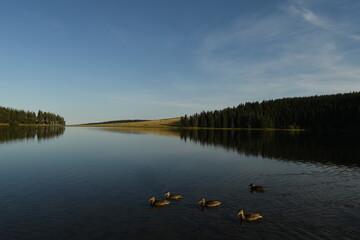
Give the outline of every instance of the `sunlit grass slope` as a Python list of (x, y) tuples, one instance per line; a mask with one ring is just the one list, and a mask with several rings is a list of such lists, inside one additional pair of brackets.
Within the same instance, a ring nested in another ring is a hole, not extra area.
[(123, 123), (118, 123), (104, 124), (84, 125), (76, 125), (79, 126), (84, 126), (109, 127), (122, 127), (141, 128), (162, 128), (177, 127), (179, 124), (180, 118), (173, 118), (169, 119), (154, 120), (148, 121), (135, 122)]

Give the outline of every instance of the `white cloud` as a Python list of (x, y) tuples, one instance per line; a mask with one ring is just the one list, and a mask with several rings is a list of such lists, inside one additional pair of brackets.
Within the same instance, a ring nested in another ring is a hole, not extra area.
[[(360, 71), (359, 62), (353, 61), (355, 51), (359, 51), (360, 45), (355, 49), (348, 50), (345, 43), (356, 45), (358, 36), (342, 30), (339, 27), (349, 23), (340, 23), (321, 17), (312, 10), (307, 8), (299, 1), (292, 1), (284, 6), (280, 6), (277, 12), (259, 19), (239, 19), (227, 28), (210, 33), (204, 37), (203, 45), (199, 53), (199, 64), (205, 71), (213, 74), (213, 80), (208, 82), (207, 88), (209, 92), (216, 92), (224, 95), (232, 101), (240, 98), (244, 101), (251, 101), (285, 96), (322, 94), (360, 90)], [(347, 37), (344, 41), (343, 35)]]
[(301, 16), (304, 20), (313, 25), (326, 29), (330, 29), (331, 27), (330, 23), (316, 15), (315, 13), (310, 10), (306, 8), (301, 6), (297, 6), (291, 5), (292, 6), (288, 7), (288, 11), (294, 14)]
[[(329, 19), (316, 13), (310, 9), (306, 5), (303, 1), (290, 1), (289, 3), (284, 5), (283, 9), (291, 14), (296, 16), (300, 16), (303, 20), (312, 25), (324, 30), (330, 31), (334, 34), (350, 38), (354, 40), (360, 40), (360, 36), (353, 31), (359, 28), (358, 27), (354, 27), (354, 23), (350, 22), (339, 22), (335, 20)], [(338, 7), (341, 8), (341, 6)]]

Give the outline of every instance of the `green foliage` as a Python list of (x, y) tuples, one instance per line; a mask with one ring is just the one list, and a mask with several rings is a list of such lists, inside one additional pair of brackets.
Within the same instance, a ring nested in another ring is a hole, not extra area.
[(0, 107), (0, 123), (9, 123), (10, 125), (19, 124), (40, 124), (61, 125), (65, 125), (65, 121), (64, 118), (58, 115), (52, 113), (39, 111), (37, 116), (35, 112), (31, 112), (22, 110), (18, 110), (10, 108)]
[(236, 107), (213, 111), (204, 112), (187, 117), (182, 117), (180, 122), (181, 126), (186, 127), (226, 128), (272, 128), (333, 130), (331, 129), (352, 130), (360, 130), (360, 92), (354, 92), (352, 93), (340, 94), (308, 97), (288, 98), (258, 102), (241, 104)]

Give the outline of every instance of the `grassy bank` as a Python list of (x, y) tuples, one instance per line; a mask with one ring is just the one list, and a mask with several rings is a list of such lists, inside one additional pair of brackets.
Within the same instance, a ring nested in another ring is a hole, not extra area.
[(73, 126), (92, 127), (118, 127), (137, 128), (169, 128), (178, 127), (179, 122), (181, 118), (173, 118), (169, 119), (165, 119), (148, 121), (122, 123), (100, 124), (88, 125), (70, 125)]
[[(108, 127), (117, 128), (117, 127), (133, 129), (138, 128), (179, 128), (179, 126), (180, 118), (173, 118), (169, 119), (156, 120), (146, 121), (137, 122), (121, 123), (103, 124), (83, 125), (72, 125), (70, 126), (92, 127)], [(206, 130), (241, 130), (264, 131), (295, 131), (293, 132), (300, 131), (304, 131), (304, 129), (287, 129), (265, 128), (250, 128), (252, 129), (246, 128), (209, 128), (188, 127), (183, 129)]]

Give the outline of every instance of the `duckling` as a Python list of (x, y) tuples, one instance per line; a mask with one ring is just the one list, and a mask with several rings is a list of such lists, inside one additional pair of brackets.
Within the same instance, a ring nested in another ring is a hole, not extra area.
[(241, 216), (241, 219), (244, 220), (248, 221), (252, 221), (262, 218), (262, 216), (260, 214), (256, 213), (244, 214), (244, 212), (245, 211), (241, 210), (237, 213), (237, 216)]
[(251, 183), (249, 186), (250, 187), (250, 191), (265, 191), (266, 190), (265, 187), (261, 186), (258, 186)]
[(198, 203), (203, 207), (216, 207), (220, 205), (222, 203), (219, 201), (205, 201), (205, 198), (201, 198)]
[(165, 193), (166, 200), (167, 199), (176, 200), (184, 198), (181, 196), (183, 195), (178, 194), (175, 194), (171, 195), (170, 192), (169, 192)]
[(153, 197), (150, 197), (149, 201), (150, 201), (152, 206), (167, 206), (171, 203), (170, 202), (169, 200), (155, 200), (155, 197), (151, 196)]

